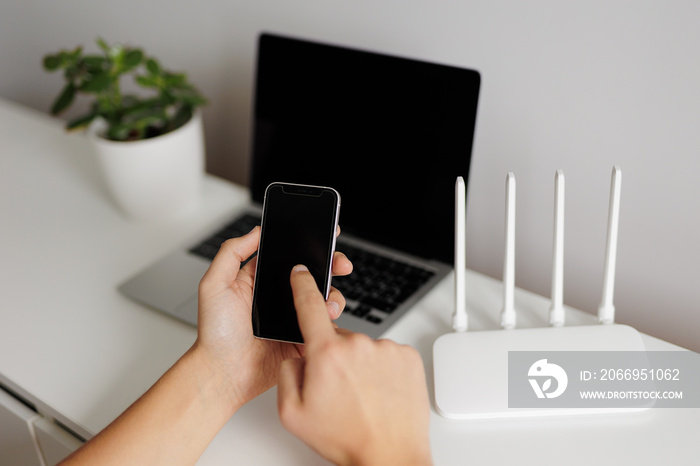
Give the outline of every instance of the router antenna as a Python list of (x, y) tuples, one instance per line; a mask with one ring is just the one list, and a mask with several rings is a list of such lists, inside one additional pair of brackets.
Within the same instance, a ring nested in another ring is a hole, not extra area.
[(503, 273), (504, 299), (503, 308), (501, 314), (501, 326), (505, 329), (511, 329), (515, 327), (516, 323), (516, 317), (514, 305), (514, 264), (515, 258), (514, 254), (515, 244), (515, 200), (516, 188), (515, 177), (513, 173), (509, 172), (506, 178), (506, 228), (504, 269)]
[(460, 176), (456, 178), (455, 189), (455, 245), (454, 249), (455, 307), (452, 324), (454, 330), (460, 332), (466, 331), (468, 326), (468, 321), (466, 309), (465, 275), (466, 263), (466, 191), (464, 179)]
[(620, 201), (621, 179), (621, 170), (618, 166), (614, 166), (612, 173), (607, 235), (606, 252), (604, 270), (604, 278), (602, 298), (598, 313), (598, 319), (600, 323), (607, 324), (614, 322), (615, 308), (613, 301), (617, 245)]
[(563, 326), (565, 322), (565, 313), (563, 305), (563, 273), (564, 251), (564, 217), (565, 195), (565, 178), (562, 170), (557, 170), (555, 176), (555, 195), (553, 257), (552, 285), (550, 315), (550, 326)]

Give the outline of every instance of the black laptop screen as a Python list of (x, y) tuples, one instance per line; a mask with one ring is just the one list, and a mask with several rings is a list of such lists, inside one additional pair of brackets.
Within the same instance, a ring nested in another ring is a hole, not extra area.
[(454, 182), (458, 175), (468, 179), (480, 83), (479, 72), (470, 70), (263, 34), (259, 41), (253, 125), (251, 187), (254, 200), (262, 204), (265, 188), (270, 182), (279, 181), (331, 186), (341, 194), (340, 224), (343, 232), (424, 258), (452, 263), (454, 246)]

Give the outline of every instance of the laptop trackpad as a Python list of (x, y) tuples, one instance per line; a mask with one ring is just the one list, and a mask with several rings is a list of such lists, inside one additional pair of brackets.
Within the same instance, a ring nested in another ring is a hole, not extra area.
[(196, 325), (197, 294), (199, 282), (211, 263), (197, 256), (179, 251), (165, 257), (122, 284), (119, 288), (120, 292), (137, 301)]
[(190, 324), (195, 326), (197, 325), (198, 309), (198, 294), (196, 293), (187, 298), (183, 303), (181, 303), (175, 311), (173, 315), (178, 318)]

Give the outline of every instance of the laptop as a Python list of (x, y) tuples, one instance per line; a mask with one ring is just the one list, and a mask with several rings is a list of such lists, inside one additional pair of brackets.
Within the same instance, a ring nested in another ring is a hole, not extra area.
[(378, 338), (452, 269), (454, 250), (454, 185), (457, 175), (468, 180), (481, 76), (473, 70), (264, 33), (259, 36), (253, 111), (250, 191), (252, 204), (219, 230), (204, 234), (201, 241), (168, 255), (119, 286), (120, 291), (132, 299), (196, 326), (198, 284), (224, 239), (245, 234), (259, 222), (265, 187), (271, 182), (278, 181), (335, 187), (343, 199), (340, 214), (341, 233), (335, 249), (346, 254), (355, 266), (352, 275), (333, 278), (332, 283), (347, 299), (347, 307), (337, 322), (339, 326)]

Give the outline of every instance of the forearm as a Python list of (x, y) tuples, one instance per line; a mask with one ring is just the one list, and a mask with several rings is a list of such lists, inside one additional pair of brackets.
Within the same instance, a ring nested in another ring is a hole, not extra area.
[(210, 367), (197, 349), (193, 347), (138, 400), (116, 420), (65, 461), (65, 464), (91, 464), (96, 462), (100, 464), (194, 464), (217, 433), (239, 407), (228, 395), (227, 391), (216, 371)]

